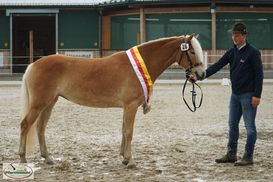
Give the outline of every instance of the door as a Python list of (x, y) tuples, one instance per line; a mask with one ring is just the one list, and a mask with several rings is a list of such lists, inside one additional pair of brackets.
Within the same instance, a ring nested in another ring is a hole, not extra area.
[[(33, 46), (33, 62), (44, 56), (52, 54), (55, 54), (56, 48), (56, 34), (55, 19), (55, 15), (18, 15), (14, 14), (13, 16), (12, 25), (13, 29), (12, 30), (12, 41), (13, 41), (12, 45), (13, 55), (12, 54), (13, 60), (13, 73), (24, 73), (27, 66), (30, 62), (30, 44), (34, 45)], [(32, 31), (32, 42), (30, 42), (30, 31)]]

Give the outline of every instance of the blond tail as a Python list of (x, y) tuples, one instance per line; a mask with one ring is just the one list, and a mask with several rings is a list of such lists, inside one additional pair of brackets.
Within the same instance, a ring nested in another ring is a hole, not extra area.
[[(28, 72), (30, 69), (32, 65), (30, 64), (27, 69), (23, 77), (22, 82), (22, 110), (21, 115), (22, 121), (25, 117), (29, 111), (29, 98), (29, 92), (27, 82)], [(35, 122), (31, 127), (29, 131), (28, 132), (27, 136), (26, 151), (28, 153), (30, 153), (34, 151), (34, 144), (36, 143), (37, 139), (37, 137), (36, 138), (33, 136), (37, 136), (37, 135), (36, 126)]]

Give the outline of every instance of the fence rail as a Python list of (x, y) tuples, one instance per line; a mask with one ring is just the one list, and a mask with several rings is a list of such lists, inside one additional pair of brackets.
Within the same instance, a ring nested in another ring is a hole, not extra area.
[[(9, 52), (3, 52), (0, 51), (1, 54), (2, 53), (2, 58), (0, 53), (0, 57), (0, 74), (4, 74), (17, 73), (14, 69), (15, 67), (21, 69), (21, 70), (25, 68), (26, 68), (29, 63), (29, 56), (10, 56)], [(267, 51), (261, 51), (261, 56), (263, 61), (263, 65), (265, 70), (273, 70), (273, 51), (272, 49), (271, 53), (267, 53), (271, 51), (270, 50), (265, 50)], [(204, 51), (204, 63), (206, 67), (208, 67), (218, 60), (224, 53), (223, 49), (222, 51), (217, 51), (217, 54), (211, 54), (211, 51)], [(75, 50), (75, 52), (89, 52), (93, 53), (91, 55), (95, 58), (99, 58), (101, 54), (98, 50), (91, 50), (81, 51)], [(102, 57), (108, 56), (121, 50), (105, 50), (103, 51), (102, 52)], [(178, 64), (176, 63), (175, 63), (168, 68), (170, 69), (176, 69), (180, 68)], [(35, 61), (36, 60), (43, 57), (43, 56), (36, 55), (33, 57)], [(62, 54), (65, 54), (65, 51), (61, 51), (58, 53)], [(228, 66), (224, 67), (228, 69)]]

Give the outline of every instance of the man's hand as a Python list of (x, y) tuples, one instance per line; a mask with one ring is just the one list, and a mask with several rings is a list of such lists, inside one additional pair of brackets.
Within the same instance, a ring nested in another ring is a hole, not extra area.
[(255, 109), (260, 103), (260, 98), (253, 96), (252, 99), (252, 105)]
[(196, 82), (196, 79), (193, 75), (189, 75), (188, 78), (188, 80), (192, 83)]

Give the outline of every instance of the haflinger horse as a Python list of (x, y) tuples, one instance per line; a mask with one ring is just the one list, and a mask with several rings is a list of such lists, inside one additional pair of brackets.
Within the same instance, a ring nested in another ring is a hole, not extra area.
[(150, 110), (149, 95), (152, 91), (152, 85), (161, 73), (171, 65), (176, 62), (197, 79), (203, 79), (205, 76), (204, 67), (202, 63), (203, 56), (202, 49), (197, 39), (194, 35), (181, 36), (158, 39), (141, 44), (127, 51), (118, 52), (108, 57), (91, 59), (75, 57), (70, 57), (62, 55), (52, 55), (46, 56), (29, 65), (23, 77), (23, 84), (22, 82), (24, 105), (21, 125), (19, 153), (21, 162), (26, 163), (26, 149), (28, 142), (26, 141), (34, 137), (30, 129), (35, 123), (40, 149), (41, 155), (49, 165), (54, 163), (48, 153), (45, 138), (45, 129), (53, 107), (57, 101), (59, 96), (78, 104), (84, 106), (104, 108), (115, 107), (123, 108), (122, 138), (120, 152), (123, 157), (122, 163), (129, 168), (135, 167), (135, 163), (132, 157), (131, 150), (131, 143), (133, 135), (133, 130), (136, 113), (139, 106), (143, 105), (143, 112), (146, 113)]

